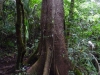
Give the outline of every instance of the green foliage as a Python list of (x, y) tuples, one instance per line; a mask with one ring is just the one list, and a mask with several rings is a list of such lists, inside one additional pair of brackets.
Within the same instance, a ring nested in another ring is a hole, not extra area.
[(94, 34), (94, 35), (97, 34), (99, 35), (100, 33), (100, 24), (96, 24), (98, 25), (95, 25), (91, 27), (92, 31)]
[[(99, 39), (100, 31), (100, 23), (99, 25), (100, 21), (99, 22), (100, 18), (100, 10), (99, 12), (100, 5), (98, 5), (100, 2), (98, 3), (96, 0), (95, 2), (87, 0), (76, 0), (75, 3), (74, 9), (74, 13), (73, 16), (74, 14), (73, 20), (69, 23), (71, 23), (70, 26), (70, 36), (68, 40), (68, 48), (69, 46), (68, 51), (70, 60), (80, 69), (81, 74), (88, 75), (92, 73), (94, 74), (92, 75), (97, 75), (97, 70), (98, 68), (94, 66), (94, 63), (92, 62), (93, 58), (88, 54), (90, 53), (94, 53), (92, 54), (96, 53), (98, 56), (100, 53), (100, 37)], [(65, 16), (67, 16), (68, 18), (69, 13), (68, 15), (69, 10), (68, 10), (69, 8), (70, 2), (66, 2), (68, 3), (67, 5), (65, 3), (64, 8), (66, 12), (65, 11)], [(88, 41), (91, 40), (94, 44), (96, 48), (92, 51), (89, 49)], [(66, 17), (66, 21), (65, 23), (67, 27), (68, 24), (68, 20)], [(67, 7), (68, 9), (66, 9), (66, 5), (67, 6)], [(66, 29), (65, 33), (67, 31)], [(68, 37), (66, 36), (65, 36), (66, 38)], [(98, 58), (97, 60), (99, 60)], [(100, 59), (100, 56), (99, 57)]]
[(41, 3), (42, 0), (29, 0), (30, 9), (31, 7), (32, 9), (34, 5), (37, 4)]
[(82, 74), (76, 67), (74, 70), (75, 75), (82, 75)]

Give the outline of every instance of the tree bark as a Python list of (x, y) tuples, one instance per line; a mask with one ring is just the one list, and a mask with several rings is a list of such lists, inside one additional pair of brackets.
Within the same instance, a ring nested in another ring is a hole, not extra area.
[(55, 36), (54, 43), (54, 70), (56, 70), (56, 74), (55, 72), (54, 75), (68, 75), (68, 65), (69, 65), (67, 52), (65, 43), (64, 32), (64, 14), (63, 5), (63, 1), (61, 0), (54, 0), (55, 9), (54, 24), (54, 38)]
[[(39, 75), (68, 75), (69, 63), (68, 58), (67, 51), (65, 43), (64, 32), (64, 16), (63, 1), (61, 0), (43, 0), (42, 5), (41, 23), (41, 30), (42, 28), (41, 35), (42, 41), (41, 41), (43, 45), (41, 46), (44, 48), (41, 48), (41, 52), (42, 52), (40, 57), (38, 61), (34, 64), (33, 65), (27, 72), (28, 73), (31, 75), (35, 73), (33, 72), (36, 71), (36, 74)], [(36, 68), (37, 66), (37, 70)]]

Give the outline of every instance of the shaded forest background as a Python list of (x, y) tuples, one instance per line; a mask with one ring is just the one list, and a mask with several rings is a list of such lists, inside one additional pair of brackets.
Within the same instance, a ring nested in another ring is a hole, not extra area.
[[(100, 9), (99, 11), (100, 5), (100, 1), (98, 0), (63, 0), (64, 4), (63, 3), (64, 11), (64, 34), (68, 52), (68, 56), (71, 62), (71, 68), (68, 73), (71, 75), (98, 75), (98, 74), (100, 71), (99, 62), (100, 64)], [(1, 65), (0, 71), (0, 75), (11, 75), (12, 72), (12, 75), (18, 74), (25, 75), (27, 70), (32, 66), (32, 64), (36, 62), (38, 58), (38, 53), (41, 35), (41, 26), (40, 28), (41, 20), (41, 8), (42, 0), (21, 0), (21, 2), (23, 6), (23, 10), (21, 10), (22, 13), (24, 9), (24, 16), (22, 15), (20, 16), (24, 17), (24, 22), (21, 27), (22, 32), (20, 33), (23, 35), (21, 35), (24, 40), (26, 53), (25, 53), (23, 61), (23, 65), (21, 65), (19, 69), (15, 71), (16, 64), (18, 53), (17, 43), (16, 28), (17, 13), (16, 6), (16, 1), (14, 0), (1, 0), (0, 3), (0, 67)], [(25, 28), (25, 32), (24, 30)]]

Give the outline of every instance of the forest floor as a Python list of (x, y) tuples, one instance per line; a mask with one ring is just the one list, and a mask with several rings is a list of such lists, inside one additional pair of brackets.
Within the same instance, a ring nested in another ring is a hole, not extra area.
[(16, 58), (16, 54), (11, 52), (12, 53), (8, 53), (8, 50), (6, 53), (4, 50), (0, 49), (0, 75), (14, 75), (12, 73), (16, 72), (15, 71)]

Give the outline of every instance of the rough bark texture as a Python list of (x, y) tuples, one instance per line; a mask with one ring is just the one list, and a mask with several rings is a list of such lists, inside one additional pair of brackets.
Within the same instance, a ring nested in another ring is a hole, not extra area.
[(68, 64), (69, 66), (68, 62), (69, 64), (68, 59), (67, 52), (65, 44), (64, 34), (64, 30), (62, 29), (64, 29), (63, 24), (64, 26), (64, 15), (63, 11), (64, 13), (63, 8), (63, 1), (61, 0), (54, 0), (55, 2), (54, 1), (55, 5), (55, 10), (54, 25), (54, 38), (55, 36), (54, 45), (54, 65), (56, 72), (57, 73), (53, 75), (68, 75)]
[[(43, 45), (43, 49), (41, 49), (41, 52), (45, 54), (43, 54), (44, 58), (43, 60), (42, 54), (39, 59), (40, 60), (42, 61), (38, 61), (26, 72), (31, 74), (29, 75), (31, 75), (35, 72), (33, 71), (36, 71), (36, 74), (39, 75), (68, 75), (68, 70), (69, 64), (67, 52), (65, 43), (64, 32), (64, 17), (63, 2), (62, 0), (43, 0), (42, 5), (42, 9), (41, 22), (42, 36), (41, 34), (42, 38), (42, 41), (41, 42), (43, 43), (42, 47)], [(38, 68), (40, 70), (37, 70)], [(36, 68), (37, 66), (37, 69)]]

